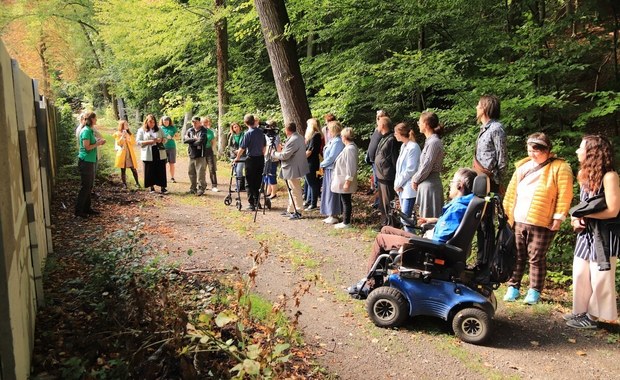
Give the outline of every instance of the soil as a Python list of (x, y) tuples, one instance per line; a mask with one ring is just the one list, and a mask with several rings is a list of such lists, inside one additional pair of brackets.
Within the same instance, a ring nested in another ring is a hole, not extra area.
[[(273, 302), (279, 302), (283, 295), (296, 298), (299, 305), (288, 310), (292, 318), (296, 314), (306, 347), (331, 376), (346, 379), (401, 379), (422, 378), (474, 379), (481, 378), (611, 379), (620, 376), (620, 333), (616, 323), (594, 330), (575, 330), (565, 325), (561, 314), (570, 311), (570, 290), (557, 288), (544, 291), (542, 303), (533, 307), (502, 303), (503, 287), (496, 291), (499, 304), (493, 323), (492, 337), (486, 345), (480, 346), (463, 343), (452, 334), (447, 322), (439, 319), (418, 317), (409, 320), (403, 328), (385, 329), (375, 327), (365, 312), (365, 301), (350, 299), (344, 289), (363, 276), (374, 235), (371, 224), (378, 220), (369, 207), (370, 199), (360, 192), (354, 196), (354, 229), (338, 230), (322, 222), (323, 217), (316, 211), (305, 212), (302, 220), (289, 220), (280, 215), (287, 205), (286, 188), (281, 188), (270, 210), (255, 212), (235, 209), (236, 193), (232, 193), (232, 206), (223, 202), (228, 193), (229, 166), (221, 162), (218, 173), (220, 193), (209, 191), (202, 197), (185, 194), (189, 188), (185, 159), (180, 158), (176, 170), (177, 183), (169, 186), (170, 193), (164, 196), (140, 191), (137, 201), (97, 200), (104, 216), (120, 218), (123, 223), (131, 223), (137, 217), (144, 222), (149, 241), (185, 272), (248, 273), (254, 264), (248, 254), (261, 250), (261, 243), (267, 247), (270, 255), (258, 268), (255, 291)], [(53, 210), (66, 220), (70, 229), (72, 216), (70, 207)], [(308, 291), (298, 296), (293, 294), (294, 289), (309, 285)], [(240, 193), (243, 207), (248, 205), (245, 193)], [(58, 250), (71, 252), (71, 247), (58, 247)], [(83, 223), (96, 223), (96, 218), (92, 218)]]

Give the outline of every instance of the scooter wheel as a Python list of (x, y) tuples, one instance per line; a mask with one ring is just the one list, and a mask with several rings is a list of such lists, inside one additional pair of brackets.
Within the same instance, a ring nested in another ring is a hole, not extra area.
[(456, 313), (452, 321), (452, 327), (456, 336), (464, 342), (474, 344), (480, 344), (487, 340), (491, 332), (491, 319), (487, 312), (477, 308), (466, 308)]
[(232, 198), (229, 194), (224, 200), (225, 205), (227, 206), (231, 205), (232, 201)]
[(242, 205), (240, 201), (236, 201), (236, 207), (239, 211), (240, 209), (241, 211)]
[(271, 209), (271, 199), (267, 198), (265, 198), (264, 202), (265, 206), (267, 209)]
[(400, 291), (392, 287), (382, 286), (370, 292), (367, 300), (366, 309), (371, 319), (376, 326), (383, 327), (394, 327), (402, 325), (407, 318), (409, 309), (407, 301)]

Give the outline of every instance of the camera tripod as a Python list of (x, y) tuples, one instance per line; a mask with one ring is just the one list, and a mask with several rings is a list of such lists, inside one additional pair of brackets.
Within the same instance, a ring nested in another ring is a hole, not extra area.
[(270, 175), (272, 165), (276, 163), (271, 161), (271, 154), (275, 151), (276, 147), (276, 141), (275, 136), (269, 138), (269, 143), (265, 160), (263, 170), (261, 177), (261, 182), (258, 197), (254, 201), (254, 222), (256, 222), (257, 214), (260, 207), (260, 201), (261, 195), (263, 198), (263, 213), (264, 215), (267, 209), (271, 209), (271, 200), (266, 194), (265, 189), (267, 185), (264, 179)]

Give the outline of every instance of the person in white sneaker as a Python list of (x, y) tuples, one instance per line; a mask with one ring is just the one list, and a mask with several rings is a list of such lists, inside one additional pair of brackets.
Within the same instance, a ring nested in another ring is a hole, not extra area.
[(615, 276), (620, 246), (620, 234), (617, 230), (618, 224), (608, 226), (605, 237), (600, 224), (608, 220), (617, 219), (620, 212), (620, 180), (614, 165), (614, 153), (610, 142), (602, 136), (588, 135), (583, 138), (576, 152), (580, 166), (577, 178), (580, 185), (580, 199), (583, 203), (598, 195), (604, 195), (606, 208), (601, 211), (590, 213), (582, 217), (574, 217), (575, 210), (571, 210), (571, 224), (578, 233), (575, 248), (573, 266), (573, 308), (571, 313), (564, 316), (567, 325), (574, 328), (589, 329), (596, 328), (598, 319), (615, 322), (618, 318), (615, 284)]
[(323, 160), (319, 165), (324, 170), (320, 208), (320, 213), (328, 216), (322, 221), (328, 224), (334, 224), (339, 222), (337, 216), (342, 213), (340, 198), (340, 194), (331, 192), (331, 183), (333, 170), (337, 156), (345, 149), (340, 136), (342, 129), (342, 125), (337, 121), (329, 121), (328, 128), (331, 138), (325, 147), (323, 153)]
[(345, 147), (336, 159), (332, 175), (331, 186), (331, 192), (340, 194), (340, 198), (343, 212), (343, 221), (333, 226), (338, 229), (346, 228), (350, 227), (352, 212), (352, 194), (357, 190), (358, 184), (357, 180), (358, 162), (358, 149), (356, 145), (353, 141), (353, 132), (351, 128), (347, 127), (342, 130), (341, 137)]
[(217, 141), (215, 133), (211, 127), (212, 125), (211, 119), (207, 117), (201, 117), (201, 123), (205, 131), (206, 136), (204, 148), (204, 154), (208, 170), (212, 188), (211, 189), (214, 193), (219, 191), (217, 187), (218, 183), (217, 178), (217, 166), (216, 161)]
[(272, 152), (271, 158), (281, 160), (281, 165), (280, 177), (287, 181), (287, 185), (290, 189), (289, 196), (289, 202), (287, 211), (291, 220), (300, 219), (303, 208), (301, 180), (309, 171), (308, 161), (307, 163), (304, 137), (297, 132), (297, 127), (295, 123), (287, 123), (285, 130), (287, 138), (284, 146), (279, 145), (276, 152)]

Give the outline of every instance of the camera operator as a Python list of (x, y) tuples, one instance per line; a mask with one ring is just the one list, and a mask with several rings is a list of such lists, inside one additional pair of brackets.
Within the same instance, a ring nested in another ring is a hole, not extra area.
[(276, 152), (272, 152), (272, 158), (281, 160), (282, 165), (281, 176), (286, 181), (289, 188), (289, 204), (285, 215), (288, 215), (290, 220), (302, 219), (301, 211), (303, 208), (301, 182), (301, 177), (303, 177), (310, 171), (306, 157), (305, 140), (297, 131), (296, 123), (287, 123), (285, 130), (287, 138), (283, 147), (279, 145)]
[(247, 185), (247, 192), (249, 205), (247, 209), (253, 211), (258, 207), (261, 178), (264, 166), (264, 156), (266, 148), (265, 136), (263, 132), (255, 123), (254, 117), (251, 113), (244, 116), (244, 123), (248, 128), (241, 143), (234, 162), (239, 162), (244, 153), (247, 151), (247, 158), (245, 162), (245, 166)]
[(262, 179), (265, 185), (265, 195), (271, 199), (277, 198), (277, 171), (280, 160), (271, 158), (271, 153), (276, 149), (280, 142), (279, 130), (275, 121), (269, 119), (266, 123), (256, 121), (259, 126), (264, 132), (267, 146), (267, 152), (265, 158), (265, 163), (268, 167), (263, 169), (265, 174)]

